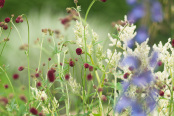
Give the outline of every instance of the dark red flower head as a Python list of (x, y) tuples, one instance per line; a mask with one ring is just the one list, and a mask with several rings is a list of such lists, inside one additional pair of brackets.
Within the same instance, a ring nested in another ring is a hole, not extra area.
[(7, 105), (8, 103), (8, 99), (4, 97), (3, 97), (1, 98), (0, 99), (0, 103), (3, 103), (3, 105)]
[(6, 20), (5, 21), (6, 23), (10, 22), (10, 18), (8, 17), (4, 19)]
[(88, 63), (84, 63), (84, 67), (87, 68), (89, 68), (89, 64)]
[(68, 74), (65, 75), (65, 80), (69, 80), (70, 79), (70, 75)]
[(41, 82), (37, 82), (37, 87), (41, 87), (42, 85), (42, 83)]
[(164, 91), (160, 90), (159, 93), (160, 96), (164, 96)]
[(44, 116), (44, 115), (41, 111), (38, 115), (40, 116)]
[(26, 95), (20, 95), (20, 99), (25, 102), (27, 102), (27, 100), (25, 96)]
[(93, 71), (93, 66), (89, 66), (89, 71)]
[(7, 88), (9, 87), (7, 83), (5, 86), (4, 84), (4, 88), (7, 89), (9, 89)]
[(106, 2), (108, 0), (99, 0), (102, 2)]
[(77, 55), (81, 55), (82, 53), (82, 49), (81, 48), (77, 48), (76, 51)]
[(19, 75), (18, 74), (14, 74), (13, 77), (14, 81), (15, 80), (19, 78)]
[(70, 61), (69, 64), (72, 68), (75, 64), (75, 62), (74, 61)]
[(90, 72), (87, 76), (87, 80), (90, 80), (88, 81), (92, 80), (93, 77)]
[(21, 66), (17, 69), (20, 71), (24, 70), (24, 68), (25, 67)]
[(54, 82), (55, 81), (55, 77), (54, 72), (53, 70), (49, 70), (47, 74), (47, 76), (50, 82)]
[(98, 92), (102, 92), (103, 90), (103, 88), (98, 88)]
[(35, 76), (37, 78), (41, 75), (38, 73), (36, 73)]
[(127, 79), (129, 75), (129, 73), (125, 73), (123, 77), (125, 78), (123, 79)]
[(3, 8), (5, 1), (6, 0), (0, 0), (0, 8)]
[(38, 113), (37, 108), (36, 110), (33, 106), (31, 109), (30, 107), (30, 111), (33, 115), (37, 115)]
[(162, 61), (158, 61), (157, 65), (158, 63), (158, 66), (160, 66), (162, 65)]
[(172, 41), (172, 45), (174, 48), (174, 38)]

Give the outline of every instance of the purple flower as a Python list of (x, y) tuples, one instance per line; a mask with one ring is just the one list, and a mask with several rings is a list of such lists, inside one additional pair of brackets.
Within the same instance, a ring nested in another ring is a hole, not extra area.
[(161, 4), (157, 1), (153, 2), (152, 1), (151, 11), (151, 15), (152, 21), (157, 22), (161, 22), (163, 19), (163, 14)]
[(121, 65), (122, 66), (124, 67), (125, 66), (131, 67), (135, 69), (138, 69), (140, 67), (141, 63), (141, 61), (135, 56), (128, 56), (122, 60)]
[(126, 0), (127, 4), (132, 5), (133, 5), (138, 1), (136, 0)]
[(146, 41), (146, 40), (148, 37), (148, 31), (146, 27), (142, 27), (137, 30), (137, 35), (135, 36), (135, 40), (140, 44), (145, 41)]
[(146, 114), (143, 110), (142, 105), (136, 102), (132, 103), (132, 110), (131, 115), (134, 116), (146, 116)]
[(128, 15), (128, 20), (133, 23), (135, 23), (138, 19), (142, 18), (145, 14), (145, 10), (144, 6), (140, 4), (141, 5), (136, 5)]
[(132, 82), (135, 86), (136, 85), (140, 87), (145, 86), (151, 82), (155, 80), (154, 79), (152, 72), (149, 70), (147, 71), (145, 71), (135, 75), (132, 77)]
[(119, 113), (120, 113), (126, 108), (130, 106), (131, 106), (132, 102), (131, 98), (124, 96), (122, 96), (119, 100), (116, 106), (115, 107), (115, 111)]
[(156, 52), (154, 51), (151, 56), (149, 63), (151, 67), (155, 67), (157, 63), (158, 57), (158, 52)]

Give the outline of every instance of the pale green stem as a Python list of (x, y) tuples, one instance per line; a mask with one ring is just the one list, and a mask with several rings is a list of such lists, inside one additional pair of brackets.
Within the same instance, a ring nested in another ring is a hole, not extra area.
[(9, 77), (5, 70), (1, 67), (0, 68), (5, 74), (9, 82), (12, 89), (13, 93), (15, 96), (16, 102), (18, 106), (19, 106), (15, 92), (12, 84), (10, 79), (9, 78)]

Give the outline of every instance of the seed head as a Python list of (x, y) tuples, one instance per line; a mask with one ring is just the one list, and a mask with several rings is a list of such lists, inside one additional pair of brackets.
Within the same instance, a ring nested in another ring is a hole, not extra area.
[(33, 115), (37, 115), (38, 113), (37, 109), (33, 107), (31, 109), (30, 107), (30, 111)]
[(25, 67), (21, 66), (17, 69), (20, 71), (24, 70), (24, 68)]
[(41, 75), (38, 73), (36, 73), (35, 76), (37, 78)]
[(10, 22), (10, 18), (8, 17), (4, 19), (6, 20), (5, 21), (6, 23)]
[(44, 116), (44, 115), (41, 111), (38, 115), (40, 116)]
[(7, 30), (8, 29), (8, 25), (6, 25), (4, 24), (2, 28), (5, 30)]
[(26, 95), (20, 95), (20, 99), (26, 103), (27, 101), (27, 100), (25, 96)]
[(50, 82), (54, 82), (55, 81), (55, 77), (54, 72), (53, 70), (49, 70), (47, 74), (47, 76)]
[(41, 82), (37, 82), (37, 87), (41, 87), (42, 85), (42, 83)]
[(13, 74), (13, 79), (15, 80), (19, 78), (19, 75), (17, 74)]
[(104, 95), (102, 95), (101, 98), (102, 101), (107, 101), (107, 97)]
[(77, 48), (76, 51), (77, 55), (81, 55), (82, 53), (82, 49), (81, 48)]
[(159, 94), (160, 96), (164, 96), (164, 91), (160, 90)]
[(68, 74), (65, 75), (65, 80), (69, 80), (70, 79), (70, 75)]
[(127, 79), (129, 77), (129, 73), (125, 73), (123, 77), (125, 78), (123, 79)]
[(9, 87), (7, 83), (5, 86), (4, 84), (4, 88), (7, 89), (9, 89), (7, 88)]
[(90, 72), (87, 76), (87, 79), (88, 81), (92, 80), (93, 77)]
[(93, 66), (89, 66), (89, 71), (93, 71)]
[(71, 67), (74, 67), (75, 63), (74, 61), (70, 61), (69, 64)]
[(103, 90), (103, 88), (98, 88), (98, 92), (102, 92)]
[(48, 61), (51, 61), (51, 58), (48, 58)]
[(84, 63), (84, 67), (87, 68), (89, 67), (89, 64), (88, 63)]

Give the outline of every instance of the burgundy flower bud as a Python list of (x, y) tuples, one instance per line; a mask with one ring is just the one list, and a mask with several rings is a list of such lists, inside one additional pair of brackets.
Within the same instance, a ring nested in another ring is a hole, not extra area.
[(5, 87), (3, 88), (8, 89), (9, 86), (7, 84), (3, 86)]
[(54, 82), (55, 81), (55, 77), (54, 72), (53, 70), (49, 70), (47, 74), (47, 76), (50, 82)]
[(89, 67), (89, 64), (88, 63), (84, 63), (84, 67), (87, 68)]
[(104, 95), (102, 95), (101, 98), (102, 101), (107, 101), (107, 97)]
[(13, 74), (13, 79), (15, 80), (19, 78), (19, 75), (17, 74)]
[(70, 61), (69, 64), (72, 68), (75, 64), (75, 62), (74, 61)]
[(24, 70), (24, 68), (25, 67), (21, 66), (17, 69), (20, 71)]
[(51, 58), (48, 58), (48, 61), (51, 61)]
[(22, 17), (19, 21), (20, 22), (22, 23), (23, 21)]
[(134, 67), (130, 66), (129, 69), (131, 71), (135, 70), (134, 69)]
[(64, 64), (60, 63), (61, 66)]
[(65, 75), (65, 80), (69, 80), (70, 79), (70, 75), (68, 74)]
[(108, 81), (105, 77), (104, 81), (107, 82)]
[(96, 85), (93, 85), (93, 88), (96, 89), (97, 88)]
[(41, 75), (38, 73), (36, 73), (35, 76), (37, 78)]
[(3, 29), (6, 30), (8, 29), (8, 25), (3, 25)]
[(0, 8), (3, 8), (5, 1), (6, 0), (0, 0)]
[(16, 18), (15, 22), (18, 23), (20, 22), (20, 18)]
[(8, 17), (4, 19), (6, 20), (5, 21), (6, 23), (10, 22), (10, 18)]
[(158, 66), (160, 66), (162, 65), (162, 61), (158, 61), (157, 65), (158, 63)]
[(27, 101), (27, 100), (25, 96), (26, 95), (20, 95), (20, 99), (26, 103)]
[(30, 111), (33, 115), (37, 115), (38, 113), (37, 109), (33, 107), (31, 109), (30, 107)]
[(125, 78), (123, 79), (127, 79), (129, 77), (129, 73), (125, 73), (123, 77)]
[(160, 96), (164, 96), (164, 91), (160, 90), (159, 93)]
[(102, 2), (106, 2), (108, 0), (99, 0)]
[(87, 76), (87, 79), (88, 81), (92, 80), (93, 77), (90, 72)]
[(89, 66), (89, 71), (93, 71), (93, 66)]
[(41, 82), (37, 82), (37, 87), (41, 87), (42, 85), (42, 83)]
[(77, 55), (81, 55), (82, 53), (82, 49), (81, 48), (77, 48), (76, 51)]
[(43, 67), (44, 66), (47, 64), (43, 63)]
[(40, 116), (44, 116), (44, 115), (41, 111), (38, 115)]
[(98, 92), (102, 92), (103, 90), (103, 88), (98, 88)]
[(174, 46), (174, 40), (173, 38), (172, 43), (171, 41), (173, 48)]
[(8, 103), (8, 99), (4, 97), (2, 98), (0, 98), (0, 103), (3, 103), (3, 105), (7, 105)]
[(63, 18), (65, 19), (61, 19), (61, 23), (64, 25), (65, 25), (70, 21), (68, 17)]

